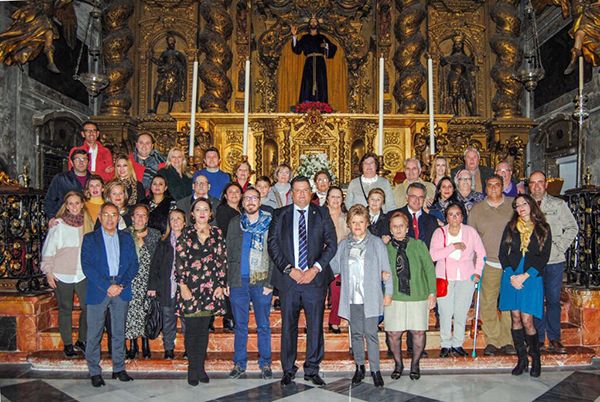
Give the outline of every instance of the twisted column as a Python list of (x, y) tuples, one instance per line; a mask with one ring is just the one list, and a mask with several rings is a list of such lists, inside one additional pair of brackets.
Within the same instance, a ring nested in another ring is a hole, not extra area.
[(427, 11), (424, 0), (396, 0), (395, 3), (399, 13), (394, 29), (396, 39), (399, 43), (393, 57), (394, 65), (398, 73), (393, 92), (394, 97), (398, 104), (398, 113), (423, 113), (426, 108), (426, 103), (421, 94), (421, 88), (426, 78), (426, 70), (421, 64), (421, 60), (425, 47), (425, 40), (420, 31), (420, 27), (426, 16)]
[(496, 85), (496, 93), (492, 101), (492, 107), (495, 117), (504, 118), (517, 117), (521, 116), (519, 100), (523, 87), (513, 76), (522, 61), (522, 51), (519, 46), (518, 39), (521, 23), (517, 11), (518, 0), (498, 0), (491, 11), (491, 17), (496, 25), (496, 30), (490, 41), (491, 49), (496, 55), (496, 61), (490, 72), (491, 77)]
[(206, 22), (205, 28), (200, 35), (199, 49), (206, 55), (203, 61), (199, 66), (199, 75), (206, 88), (200, 99), (200, 108), (206, 112), (227, 112), (227, 103), (232, 94), (232, 85), (227, 73), (232, 63), (232, 52), (228, 44), (233, 30), (233, 24), (228, 9), (230, 0), (209, 0), (200, 2), (200, 13)]

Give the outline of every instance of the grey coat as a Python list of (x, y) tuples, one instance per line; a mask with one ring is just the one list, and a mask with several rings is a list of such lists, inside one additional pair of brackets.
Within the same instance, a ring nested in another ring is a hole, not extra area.
[[(230, 287), (238, 288), (242, 286), (241, 275), (241, 258), (243, 234), (240, 224), (241, 215), (237, 215), (231, 219), (228, 228), (226, 240), (227, 252), (227, 282)], [(272, 273), (275, 266), (268, 253), (268, 247), (266, 247), (266, 240), (268, 237), (268, 231), (265, 235), (265, 245), (263, 258), (269, 259), (269, 270), (267, 280), (259, 283), (251, 283), (252, 286), (259, 285), (269, 288), (274, 288), (271, 284)]]
[[(383, 303), (382, 278), (382, 272), (387, 272), (391, 274), (386, 246), (381, 239), (367, 232), (365, 256), (365, 263), (364, 282), (363, 286), (364, 290), (364, 310), (366, 318), (382, 316), (384, 309)], [(339, 243), (337, 252), (335, 256), (330, 262), (330, 266), (335, 274), (341, 274), (341, 286), (340, 301), (338, 315), (349, 320), (350, 314), (349, 254), (350, 250), (348, 239), (344, 239)], [(385, 283), (385, 295), (393, 295), (393, 283), (391, 276)]]

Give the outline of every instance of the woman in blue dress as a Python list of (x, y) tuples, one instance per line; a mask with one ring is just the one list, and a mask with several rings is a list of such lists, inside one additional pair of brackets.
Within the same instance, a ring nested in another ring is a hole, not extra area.
[(530, 376), (539, 378), (541, 371), (540, 351), (533, 317), (541, 318), (543, 311), (543, 271), (549, 259), (552, 242), (550, 227), (536, 202), (531, 196), (522, 194), (514, 199), (512, 204), (515, 211), (512, 218), (504, 230), (499, 250), (499, 259), (504, 270), (501, 282), (499, 307), (501, 311), (511, 311), (513, 341), (518, 357), (518, 363), (511, 373), (518, 376), (527, 370), (528, 362), (527, 352), (531, 357), (531, 365)]

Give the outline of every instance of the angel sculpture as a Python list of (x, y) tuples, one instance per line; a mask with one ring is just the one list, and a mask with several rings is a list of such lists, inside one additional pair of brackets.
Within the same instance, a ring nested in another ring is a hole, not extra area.
[(54, 50), (53, 41), (59, 38), (59, 33), (55, 21), (61, 24), (65, 40), (70, 48), (74, 50), (76, 43), (76, 36), (77, 22), (72, 0), (31, 0), (14, 12), (11, 16), (13, 23), (8, 29), (0, 34), (0, 62), (9, 65), (17, 64), (21, 66), (35, 59), (43, 50), (48, 60), (47, 69), (55, 73), (61, 73), (54, 61)]
[[(594, 66), (600, 66), (600, 0), (574, 0), (572, 5), (573, 21), (573, 26), (569, 32), (574, 39), (574, 44), (571, 53), (571, 58), (570, 63), (563, 73), (566, 75), (570, 74), (575, 68), (579, 56), (583, 55), (586, 60)], [(534, 0), (533, 5), (538, 13), (548, 6), (560, 6), (564, 18), (569, 16), (570, 0)]]

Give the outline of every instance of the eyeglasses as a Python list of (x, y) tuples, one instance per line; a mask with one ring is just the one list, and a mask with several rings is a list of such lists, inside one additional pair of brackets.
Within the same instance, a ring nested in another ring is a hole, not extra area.
[(472, 181), (472, 178), (468, 177), (464, 177), (462, 178), (458, 178), (458, 181)]
[(113, 218), (115, 218), (120, 214), (116, 213), (111, 213), (105, 212), (101, 214), (103, 217), (108, 218), (108, 217)]
[(78, 162), (88, 162), (88, 158), (78, 157), (77, 157), (73, 159), (75, 160), (73, 161)]
[(321, 183), (329, 182), (329, 179), (325, 178), (319, 178), (321, 179), (317, 179), (316, 182)]
[(416, 199), (415, 198), (419, 200), (425, 200), (426, 197), (424, 196), (419, 196), (410, 194), (409, 193), (408, 198)]
[(512, 170), (510, 169), (500, 169), (495, 171), (497, 172), (495, 173), (505, 173), (512, 172)]
[(194, 182), (194, 186), (195, 185), (202, 187), (205, 187), (209, 185), (209, 183), (205, 182)]
[(256, 196), (245, 196), (244, 195), (243, 200), (248, 201), (256, 201), (260, 198)]

